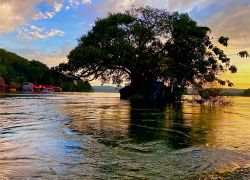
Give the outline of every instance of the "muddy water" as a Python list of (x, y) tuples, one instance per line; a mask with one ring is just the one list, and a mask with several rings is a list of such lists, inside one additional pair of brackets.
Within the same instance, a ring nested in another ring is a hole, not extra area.
[(237, 97), (232, 99), (233, 105), (226, 107), (205, 107), (187, 104), (177, 105), (169, 105), (157, 108), (143, 106), (139, 107), (119, 99), (119, 94), (107, 93), (90, 93), (86, 94), (68, 93), (64, 94), (42, 95), (5, 95), (0, 98), (0, 179), (86, 179), (109, 179), (113, 178), (134, 179), (179, 179), (196, 178), (201, 174), (210, 174), (214, 172), (231, 172), (237, 169), (250, 167), (250, 98)]

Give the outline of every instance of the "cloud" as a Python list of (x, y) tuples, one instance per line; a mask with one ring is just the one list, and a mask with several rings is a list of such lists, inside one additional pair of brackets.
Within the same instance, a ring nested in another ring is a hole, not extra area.
[(70, 9), (70, 6), (66, 6), (65, 9), (68, 10)]
[(65, 8), (69, 9), (71, 7), (77, 7), (81, 5), (82, 4), (91, 4), (92, 2), (92, 0), (68, 0), (68, 4), (70, 5)]
[(50, 67), (58, 66), (58, 64), (62, 63), (66, 63), (68, 61), (67, 56), (69, 54), (70, 50), (64, 47), (63, 49), (58, 51), (59, 52), (48, 53), (50, 54), (43, 54), (45, 53), (38, 54), (38, 57), (37, 58), (42, 60), (43, 62), (44, 63), (48, 65)]
[(69, 0), (69, 5), (75, 7), (79, 6), (80, 5), (80, 1), (76, 0)]
[(210, 27), (213, 33), (212, 35), (216, 37), (223, 35), (230, 37), (230, 48), (238, 49), (241, 48), (250, 48), (250, 38), (249, 34), (250, 30), (250, 19), (249, 21), (250, 13), (250, 0), (223, 0), (219, 1), (215, 0), (121, 0), (106, 0), (99, 3), (100, 4), (95, 5), (95, 9), (99, 12), (106, 14), (109, 12), (114, 12), (123, 11), (133, 6), (149, 6), (159, 8), (164, 8), (170, 11), (174, 11), (187, 12), (201, 25)]
[(51, 12), (45, 11), (47, 12), (42, 13), (44, 12), (39, 12), (36, 14), (35, 14), (33, 18), (34, 20), (47, 19), (53, 18), (56, 14), (55, 12)]
[(177, 11), (181, 10), (182, 11), (186, 11), (193, 7), (193, 6), (200, 1), (196, 0), (182, 0), (176, 1), (170, 0), (172, 1), (168, 1), (168, 2), (165, 8), (166, 8), (172, 11)]
[(55, 2), (54, 5), (55, 12), (60, 12), (63, 6), (63, 3)]
[(59, 36), (63, 36), (64, 34), (64, 32), (60, 30), (56, 29), (52, 29), (46, 33), (46, 36), (49, 37)]
[(43, 12), (41, 11), (35, 14), (33, 18), (34, 20), (49, 19), (53, 18), (54, 16), (62, 10), (63, 6), (63, 1), (61, 2), (55, 1), (53, 5), (53, 11), (47, 11)]
[(16, 28), (24, 24), (25, 23), (32, 17), (35, 12), (35, 8), (38, 4), (42, 2), (42, 0), (27, 0), (23, 1), (17, 0), (1, 0), (0, 5), (0, 13), (1, 11), (0, 22), (1, 26), (0, 27), (0, 34), (3, 33), (14, 31)]
[(29, 25), (31, 26), (19, 28), (18, 31), (18, 37), (28, 39), (48, 39), (57, 36), (64, 36), (64, 32), (60, 30), (56, 29), (52, 29), (48, 31), (47, 32), (44, 28), (40, 28), (36, 26), (33, 25)]
[(41, 32), (45, 29), (44, 28), (40, 28), (36, 26), (32, 25), (30, 27), (31, 29), (36, 31)]
[(92, 2), (92, 0), (82, 0), (82, 3), (85, 4), (91, 4)]
[(41, 62), (46, 64), (50, 67), (56, 66), (60, 63), (67, 62), (67, 56), (69, 53), (73, 48), (71, 45), (63, 45), (62, 47), (57, 50), (49, 51), (45, 51), (42, 49), (23, 48), (17, 49), (11, 49), (9, 50), (17, 53), (17, 54), (30, 60), (36, 60), (41, 61)]
[[(53, 10), (51, 11), (47, 11), (43, 12), (41, 11), (35, 14), (33, 18), (34, 20), (49, 19), (53, 18), (53, 17), (63, 9), (64, 5), (64, 0), (58, 1), (54, 0), (54, 3), (53, 0), (49, 0), (49, 1), (51, 5), (53, 1)], [(92, 2), (92, 0), (68, 0), (68, 5), (66, 5), (65, 9), (68, 10), (72, 7), (76, 8), (81, 5), (84, 4), (91, 4)]]
[(50, 67), (58, 66), (58, 64), (67, 62), (67, 56), (72, 48), (71, 46), (64, 46), (59, 49), (59, 50), (52, 52), (48, 52), (40, 51), (35, 54), (32, 55), (31, 53), (29, 56), (30, 58), (34, 59), (34, 58), (39, 60), (46, 64)]
[(144, 6), (149, 6), (159, 8), (164, 8), (169, 10), (170, 11), (188, 11), (194, 5), (200, 1), (198, 0), (177, 0), (179, 1), (173, 0), (121, 0), (123, 1), (117, 0), (105, 0), (96, 7), (97, 10), (100, 11), (107, 13), (108, 12), (112, 12), (123, 11), (133, 6), (137, 7)]
[[(62, 10), (64, 0), (0, 0), (0, 13), (1, 11), (0, 22), (1, 26), (0, 27), (0, 34), (14, 31), (19, 27), (31, 20), (34, 19), (34, 20), (45, 19), (53, 18), (56, 14)], [(51, 5), (53, 9), (52, 11), (38, 12), (37, 11), (37, 7), (42, 3), (52, 4)]]
[[(84, 4), (91, 4), (93, 0), (0, 0), (0, 13), (1, 11), (0, 22), (1, 26), (0, 27), (0, 34), (14, 31), (19, 27), (33, 19), (34, 20), (50, 19), (52, 18), (63, 9), (65, 4), (65, 9), (68, 10), (72, 7), (77, 7)], [(37, 12), (37, 8), (41, 3), (45, 3), (49, 5), (49, 8), (51, 5), (52, 10), (38, 11)]]
[[(212, 29), (213, 36), (218, 37), (222, 35), (227, 36), (230, 38), (228, 51), (245, 48), (250, 48), (250, 38), (249, 34), (250, 30), (250, 19), (249, 21), (250, 13), (249, 9), (250, 7), (250, 0), (241, 0), (237, 1), (233, 0), (222, 1), (210, 0), (204, 0), (197, 4), (196, 4), (190, 13), (192, 17), (198, 21), (200, 25), (208, 26)], [(207, 2), (204, 4), (201, 2)]]

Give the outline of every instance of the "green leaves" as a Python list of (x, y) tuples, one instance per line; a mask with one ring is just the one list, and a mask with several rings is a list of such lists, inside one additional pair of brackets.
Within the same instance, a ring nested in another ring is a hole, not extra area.
[(25, 81), (30, 81), (32, 82), (41, 80), (49, 69), (46, 65), (38, 61), (34, 60), (30, 61), (19, 56), (13, 53), (7, 51), (3, 49), (0, 49), (0, 61), (1, 59), (0, 66), (0, 76), (2, 76), (5, 80), (7, 84), (8, 84), (13, 81), (13, 82), (22, 83)]
[[(237, 73), (237, 68), (230, 64), (230, 59), (215, 43), (214, 45), (209, 36), (210, 28), (198, 26), (196, 22), (190, 18), (188, 14), (171, 13), (163, 9), (157, 9), (149, 7), (141, 8), (134, 8), (124, 13), (109, 14), (108, 16), (102, 19), (98, 19), (93, 29), (81, 38), (77, 47), (70, 52), (69, 61), (64, 67), (69, 66), (61, 72), (71, 75), (76, 75), (92, 79), (97, 79), (104, 83), (112, 80), (114, 84), (118, 84), (124, 81), (128, 81), (132, 84), (151, 84), (157, 81), (165, 82), (172, 93), (179, 91), (182, 92), (186, 87), (190, 86), (201, 85), (208, 82), (218, 82), (223, 85), (227, 84), (232, 85), (226, 81), (221, 80), (219, 82), (217, 76), (227, 70), (233, 73)], [(221, 44), (227, 47), (229, 38), (222, 36), (217, 41)], [(241, 56), (248, 57), (248, 53), (240, 53)]]
[(225, 46), (228, 46), (228, 42), (229, 38), (227, 37), (221, 36), (218, 40), (219, 43)]
[(215, 54), (215, 55), (219, 55), (223, 54), (223, 51), (217, 47), (215, 47), (214, 46), (213, 51)]
[(229, 67), (229, 69), (231, 72), (232, 73), (236, 73), (237, 71), (237, 69), (235, 65), (233, 65)]
[(250, 57), (250, 56), (248, 52), (244, 50), (245, 51), (241, 51), (236, 55), (238, 55), (242, 58), (246, 58)]

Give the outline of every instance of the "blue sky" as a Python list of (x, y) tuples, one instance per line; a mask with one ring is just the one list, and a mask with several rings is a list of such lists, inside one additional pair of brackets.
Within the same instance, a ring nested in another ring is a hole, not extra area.
[(145, 6), (147, 5), (159, 8), (165, 8), (171, 11), (177, 11), (186, 12), (201, 25), (207, 26), (212, 29), (212, 36), (216, 37), (223, 35), (230, 37), (230, 47), (224, 50), (230, 55), (233, 62), (238, 66), (239, 71), (237, 78), (233, 76), (227, 75), (232, 79), (237, 81), (239, 87), (245, 84), (250, 87), (250, 60), (244, 60), (240, 59), (235, 55), (240, 50), (250, 50), (250, 38), (249, 34), (250, 30), (250, 0), (183, 0), (0, 0), (0, 10), (1, 14), (0, 19), (0, 47), (16, 53), (31, 60), (32, 59), (38, 60), (45, 63), (49, 66), (55, 66), (62, 62), (67, 62), (66, 56), (77, 43), (77, 39), (91, 29), (97, 17), (104, 17), (109, 12), (114, 12), (123, 11), (133, 5), (138, 6)]

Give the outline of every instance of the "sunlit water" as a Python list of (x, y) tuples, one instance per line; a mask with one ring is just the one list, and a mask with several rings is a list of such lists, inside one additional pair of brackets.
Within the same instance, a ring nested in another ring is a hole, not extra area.
[(232, 106), (222, 107), (208, 107), (187, 104), (167, 106), (160, 108), (135, 107), (127, 101), (119, 100), (119, 94), (111, 93), (69, 93), (62, 94), (40, 95), (7, 95), (0, 97), (0, 179), (12, 178), (17, 179), (83, 179), (108, 179), (112, 178), (133, 179), (183, 179), (196, 177), (200, 174), (216, 171), (232, 171), (238, 168), (250, 167), (250, 98), (237, 97), (232, 99)]

